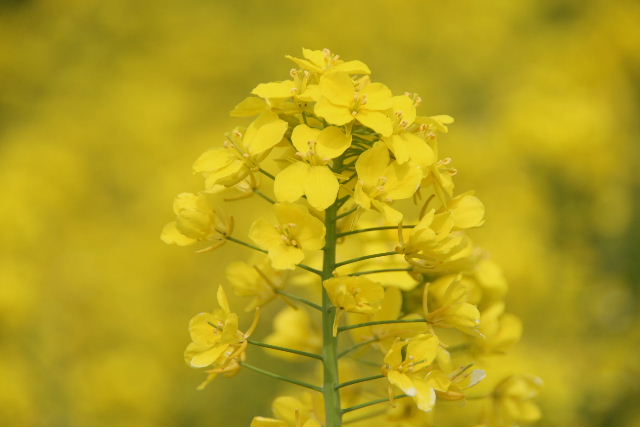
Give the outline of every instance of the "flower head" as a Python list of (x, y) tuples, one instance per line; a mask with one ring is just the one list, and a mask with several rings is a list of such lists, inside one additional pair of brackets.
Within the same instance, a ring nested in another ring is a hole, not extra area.
[(275, 204), (275, 212), (278, 224), (274, 225), (261, 217), (253, 223), (249, 232), (250, 238), (268, 251), (268, 256), (274, 268), (279, 269), (292, 269), (305, 258), (304, 251), (312, 251), (321, 249), (324, 244), (325, 228), (322, 222), (310, 214), (304, 206), (286, 203)]
[(210, 313), (200, 313), (193, 317), (189, 324), (189, 330), (192, 342), (187, 346), (184, 354), (185, 360), (191, 367), (198, 368), (211, 367), (208, 378), (199, 388), (203, 388), (220, 373), (230, 376), (235, 375), (240, 367), (240, 361), (244, 360), (247, 344), (246, 340), (254, 330), (257, 323), (257, 315), (252, 325), (245, 334), (238, 329), (238, 317), (236, 313), (231, 312), (225, 290), (220, 286), (217, 293), (217, 297), (219, 308)]
[(529, 423), (537, 421), (540, 417), (540, 408), (531, 400), (537, 396), (542, 385), (542, 380), (538, 377), (519, 375), (514, 375), (504, 379), (496, 386), (486, 409), (484, 419), (484, 424), (499, 427), (508, 427), (524, 423)]
[(202, 154), (196, 161), (193, 167), (194, 173), (202, 175), (205, 179), (205, 189), (215, 189), (217, 184), (228, 186), (234, 185), (259, 168), (260, 163), (274, 146), (281, 141), (288, 127), (287, 122), (278, 118), (277, 113), (265, 112), (256, 118), (249, 126), (244, 133), (238, 129), (228, 135), (223, 148), (212, 149)]
[(376, 142), (372, 148), (361, 154), (356, 163), (356, 169), (358, 180), (355, 187), (354, 200), (359, 206), (365, 209), (373, 209), (381, 212), (390, 223), (397, 224), (402, 220), (403, 216), (401, 212), (391, 207), (390, 203), (397, 200), (410, 198), (416, 191), (422, 178), (422, 173), (419, 167), (411, 162), (400, 164), (390, 159), (389, 153), (383, 142)]
[(173, 209), (177, 219), (169, 223), (163, 228), (161, 235), (162, 241), (168, 244), (175, 244), (181, 246), (190, 245), (200, 241), (208, 242), (212, 244), (211, 248), (217, 247), (224, 243), (225, 237), (232, 232), (232, 222), (219, 208), (211, 207), (207, 196), (203, 194), (181, 193), (174, 198)]
[(338, 180), (328, 165), (332, 159), (341, 155), (350, 146), (351, 138), (344, 134), (339, 128), (332, 126), (321, 129), (312, 128), (304, 124), (300, 124), (294, 128), (291, 139), (296, 151), (296, 155), (302, 160), (293, 162), (277, 175), (274, 184), (274, 192), (277, 200), (287, 202), (294, 202), (304, 195), (311, 206), (316, 209), (323, 210), (330, 206), (335, 201), (339, 188)]
[(468, 334), (475, 335), (479, 335), (480, 314), (476, 306), (468, 302), (468, 289), (461, 280), (461, 276), (457, 275), (444, 276), (425, 286), (423, 297), (423, 308), (426, 318), (435, 326), (446, 328), (455, 328)]
[(380, 83), (371, 83), (368, 77), (364, 77), (355, 82), (348, 73), (332, 71), (321, 76), (319, 84), (321, 95), (320, 99), (316, 102), (314, 112), (328, 122), (335, 125), (344, 125), (356, 120), (363, 125), (385, 136), (392, 134), (392, 126), (390, 118), (384, 112), (390, 108), (392, 95), (390, 90), (384, 85)]
[(250, 311), (267, 303), (276, 297), (276, 290), (283, 287), (286, 276), (284, 272), (276, 270), (272, 267), (268, 259), (266, 259), (256, 264), (252, 264), (242, 261), (237, 261), (230, 264), (226, 270), (226, 275), (227, 279), (231, 284), (236, 295), (246, 297), (251, 297), (252, 299), (245, 308), (245, 311)]

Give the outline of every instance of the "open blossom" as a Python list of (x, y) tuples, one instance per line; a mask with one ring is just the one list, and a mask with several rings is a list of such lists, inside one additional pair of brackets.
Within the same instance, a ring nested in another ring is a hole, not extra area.
[(371, 72), (368, 66), (360, 60), (343, 61), (339, 56), (332, 53), (329, 49), (315, 50), (302, 48), (303, 58), (299, 58), (288, 55), (286, 57), (305, 70), (321, 74), (329, 71), (344, 72), (350, 74), (370, 74)]
[(240, 361), (244, 360), (247, 344), (246, 340), (252, 333), (256, 325), (257, 318), (246, 333), (241, 332), (238, 327), (238, 317), (236, 313), (232, 313), (224, 289), (220, 286), (217, 293), (217, 297), (219, 308), (210, 313), (200, 313), (193, 317), (189, 324), (189, 330), (192, 342), (187, 346), (184, 354), (186, 362), (192, 367), (197, 368), (210, 367), (208, 379), (199, 387), (203, 388), (220, 373), (229, 376), (235, 375), (240, 367)]
[(391, 207), (391, 201), (410, 198), (416, 191), (422, 178), (422, 173), (419, 167), (411, 162), (400, 164), (391, 160), (387, 149), (383, 143), (377, 141), (372, 148), (361, 154), (356, 163), (356, 170), (358, 178), (354, 193), (354, 200), (361, 207), (365, 209), (373, 209), (381, 212), (390, 223), (397, 224), (402, 220), (403, 216), (401, 212)]
[(329, 166), (330, 160), (340, 156), (349, 146), (352, 139), (337, 127), (332, 126), (322, 129), (312, 128), (303, 123), (294, 128), (291, 139), (300, 160), (294, 162), (283, 170), (276, 176), (274, 184), (274, 194), (279, 201), (294, 202), (305, 195), (309, 204), (315, 209), (324, 210), (334, 202), (338, 193), (339, 183), (337, 178)]
[(439, 384), (436, 372), (429, 369), (438, 355), (439, 343), (437, 336), (430, 334), (420, 334), (408, 340), (397, 340), (388, 351), (384, 358), (383, 372), (391, 385), (395, 386), (414, 399), (419, 409), (426, 412), (431, 411), (436, 401), (436, 388), (446, 390), (448, 383)]
[(161, 238), (165, 243), (186, 246), (201, 241), (211, 243), (211, 248), (219, 246), (225, 241), (225, 236), (232, 232), (232, 223), (220, 209), (211, 206), (205, 194), (179, 193), (174, 200), (173, 209), (177, 219), (169, 223), (162, 229)]
[(373, 83), (366, 77), (354, 82), (347, 72), (334, 72), (323, 74), (319, 82), (321, 96), (315, 105), (315, 114), (335, 125), (344, 125), (355, 120), (383, 135), (389, 135), (392, 131), (391, 119), (384, 113), (391, 105), (391, 91), (384, 85), (380, 83)]
[(468, 302), (468, 290), (462, 281), (459, 275), (444, 276), (425, 286), (423, 298), (423, 308), (426, 318), (435, 326), (446, 328), (455, 328), (463, 332), (473, 335), (479, 334), (480, 316), (478, 308), (474, 305)]
[(275, 204), (275, 212), (278, 224), (274, 225), (261, 217), (252, 224), (249, 234), (250, 238), (268, 251), (268, 255), (274, 268), (279, 269), (292, 269), (305, 258), (305, 251), (312, 251), (321, 249), (324, 244), (325, 228), (322, 222), (311, 215), (305, 207), (298, 205), (285, 203)]
[(234, 185), (259, 168), (260, 163), (272, 148), (281, 141), (287, 129), (287, 123), (279, 118), (276, 114), (268, 112), (260, 115), (251, 123), (244, 133), (238, 130), (231, 133), (225, 142), (224, 147), (212, 149), (202, 154), (196, 161), (193, 167), (194, 173), (202, 175), (205, 179), (205, 189), (214, 189), (217, 184), (228, 186)]
[(322, 425), (320, 421), (321, 417), (317, 412), (317, 408), (313, 398), (308, 393), (303, 395), (301, 399), (291, 396), (280, 396), (274, 400), (272, 406), (273, 418), (258, 416), (254, 417), (251, 423), (251, 427), (319, 427)]
[(411, 160), (423, 168), (431, 166), (436, 161), (436, 155), (434, 151), (419, 133), (415, 132), (411, 129), (416, 117), (416, 110), (413, 99), (406, 95), (396, 96), (391, 99), (391, 107), (394, 130), (392, 134), (382, 138), (388, 148), (393, 154), (397, 162), (401, 164)]

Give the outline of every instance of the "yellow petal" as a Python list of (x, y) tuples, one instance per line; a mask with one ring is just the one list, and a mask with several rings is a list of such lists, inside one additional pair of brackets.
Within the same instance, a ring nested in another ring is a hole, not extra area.
[(250, 226), (249, 235), (250, 239), (263, 248), (268, 249), (271, 247), (281, 243), (281, 236), (277, 229), (273, 225), (263, 218), (259, 218)]
[(435, 404), (436, 400), (436, 394), (434, 389), (423, 381), (417, 381), (416, 384), (418, 391), (418, 393), (415, 399), (418, 409), (425, 412), (430, 412), (433, 408)]
[(388, 87), (381, 83), (368, 83), (360, 92), (360, 96), (366, 96), (366, 102), (365, 106), (367, 110), (382, 111), (391, 108), (392, 104), (391, 100), (392, 94)]
[(375, 185), (378, 181), (379, 178), (383, 173), (389, 161), (389, 154), (387, 149), (383, 143), (377, 141), (373, 147), (361, 154), (356, 162), (356, 171), (358, 176), (358, 180), (363, 182), (367, 185)]
[(387, 376), (388, 380), (391, 384), (396, 386), (409, 396), (416, 396), (417, 390), (411, 378), (407, 375), (394, 370), (391, 370)]
[(219, 306), (224, 312), (229, 313), (231, 312), (226, 293), (223, 287), (219, 285), (217, 292), (217, 301)]
[(321, 249), (324, 245), (325, 228), (323, 223), (318, 219), (310, 214), (307, 209), (303, 206), (285, 203), (280, 203), (275, 206), (276, 215), (280, 224), (296, 224), (292, 231), (294, 237), (302, 248), (306, 250), (316, 250)]
[(402, 120), (407, 122), (407, 124), (411, 124), (415, 121), (416, 117), (416, 109), (414, 103), (412, 99), (405, 95), (395, 96), (391, 98), (391, 107), (395, 113), (400, 113)]
[(328, 166), (311, 166), (308, 170), (304, 184), (304, 191), (307, 196), (308, 203), (314, 208), (318, 210), (323, 210), (329, 207), (335, 200), (338, 193), (339, 185), (338, 180)]
[(280, 142), (286, 131), (288, 126), (287, 122), (278, 118), (277, 114), (273, 113), (263, 113), (250, 124), (243, 138), (243, 143), (250, 154), (254, 155), (262, 153), (271, 148)]
[(300, 198), (305, 193), (305, 183), (310, 168), (305, 162), (294, 162), (276, 175), (274, 183), (274, 193), (277, 201), (294, 202)]
[(402, 134), (395, 134), (384, 139), (385, 143), (389, 149), (393, 154), (396, 160), (400, 165), (410, 160), (409, 150), (407, 144), (407, 143)]
[(187, 246), (195, 243), (197, 240), (186, 236), (179, 232), (176, 226), (176, 222), (172, 221), (164, 226), (160, 237), (163, 242), (167, 244), (174, 244), (180, 246)]
[(418, 165), (424, 168), (432, 165), (436, 160), (436, 155), (432, 148), (420, 137), (411, 133), (404, 133), (402, 137), (408, 150), (410, 159), (414, 161)]
[(291, 80), (287, 80), (285, 81), (274, 82), (266, 83), (262, 83), (257, 86), (253, 89), (251, 93), (258, 96), (262, 98), (288, 98), (294, 96), (294, 90), (296, 87), (295, 83)]
[(343, 125), (351, 122), (354, 118), (349, 107), (345, 106), (340, 106), (332, 103), (326, 98), (322, 98), (315, 104), (314, 111), (317, 116), (324, 118), (328, 122), (335, 125)]
[(332, 69), (332, 71), (348, 73), (349, 74), (372, 74), (369, 68), (366, 64), (361, 61), (357, 60), (350, 60), (352, 61), (347, 61), (343, 63), (335, 65)]
[(201, 352), (198, 351), (197, 347), (193, 345), (195, 343), (191, 343), (185, 351), (185, 359), (189, 359), (189, 363), (191, 367), (197, 368), (201, 368), (206, 367), (214, 363), (220, 356), (228, 347), (228, 344), (221, 344)]
[(321, 133), (319, 129), (312, 128), (304, 124), (300, 124), (293, 129), (291, 138), (293, 144), (297, 151), (304, 153), (308, 153), (318, 140)]
[(389, 136), (393, 131), (392, 123), (389, 117), (383, 113), (378, 111), (374, 111), (366, 109), (362, 109), (356, 113), (356, 119), (365, 126), (384, 136)]
[(255, 116), (269, 110), (268, 106), (264, 100), (254, 96), (246, 98), (234, 107), (230, 114), (233, 117), (248, 117)]
[(328, 99), (332, 103), (336, 105), (347, 107), (351, 106), (354, 101), (355, 90), (353, 82), (347, 73), (341, 72), (330, 72), (322, 76), (319, 83), (320, 89), (323, 97)]
[(422, 179), (422, 171), (417, 165), (412, 162), (408, 162), (401, 165), (394, 162), (386, 169), (385, 175), (388, 177), (388, 190), (386, 194), (386, 197), (393, 200), (398, 200), (412, 197), (418, 188)]
[(212, 149), (205, 152), (193, 163), (193, 173), (210, 173), (218, 170), (230, 164), (236, 157), (230, 150), (223, 148), (215, 148), (217, 149)]
[(452, 199), (448, 205), (454, 225), (457, 229), (466, 229), (481, 226), (484, 222), (485, 208), (481, 200), (469, 193), (466, 193)]
[(271, 247), (268, 254), (274, 268), (282, 270), (290, 270), (294, 269), (296, 264), (300, 263), (304, 258), (304, 252), (299, 248), (283, 244), (279, 244)]
[(322, 130), (319, 134), (317, 141), (316, 152), (321, 159), (326, 160), (335, 158), (341, 155), (351, 144), (351, 136), (347, 136), (342, 130), (334, 126), (330, 126)]
[(251, 421), (250, 427), (287, 427), (291, 425), (278, 419), (256, 416)]
[(304, 57), (316, 66), (322, 68), (325, 63), (325, 54), (323, 50), (315, 50), (303, 48), (302, 51)]

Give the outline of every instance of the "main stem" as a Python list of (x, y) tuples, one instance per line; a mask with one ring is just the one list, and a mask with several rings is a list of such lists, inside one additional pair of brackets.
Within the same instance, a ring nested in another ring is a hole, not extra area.
[[(338, 389), (339, 381), (338, 362), (337, 343), (338, 337), (333, 335), (333, 325), (336, 314), (336, 309), (333, 305), (323, 285), (322, 288), (322, 318), (323, 340), (323, 355), (324, 373), (323, 392), (325, 405), (326, 427), (338, 427), (342, 425), (342, 410), (340, 400), (340, 394)], [(337, 238), (336, 225), (336, 219), (338, 207), (338, 202), (334, 202), (325, 212), (325, 220), (326, 234), (323, 258), (322, 281), (332, 278), (336, 262), (336, 242)]]

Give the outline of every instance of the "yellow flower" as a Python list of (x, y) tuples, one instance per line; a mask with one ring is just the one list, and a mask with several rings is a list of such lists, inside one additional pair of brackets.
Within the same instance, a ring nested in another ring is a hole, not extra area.
[(392, 125), (391, 120), (384, 112), (391, 107), (391, 91), (384, 85), (380, 83), (371, 83), (367, 77), (360, 79), (356, 84), (346, 72), (330, 72), (322, 76), (319, 83), (321, 96), (315, 105), (315, 114), (325, 119), (330, 123), (336, 125), (344, 125), (351, 122), (355, 119), (363, 125), (385, 136), (392, 134)]
[(411, 160), (423, 168), (426, 168), (434, 163), (436, 159), (435, 152), (423, 138), (409, 129), (416, 118), (416, 110), (413, 99), (406, 95), (402, 95), (391, 98), (393, 126), (393, 134), (387, 136), (382, 139), (393, 154), (397, 162), (401, 164)]
[(314, 84), (310, 84), (310, 73), (305, 70), (303, 71), (292, 69), (290, 73), (292, 78), (291, 80), (287, 80), (275, 82), (262, 83), (255, 87), (251, 93), (267, 100), (276, 99), (291, 98), (303, 102), (310, 102), (317, 98), (319, 91), (319, 87)]
[(372, 148), (362, 153), (356, 162), (356, 169), (358, 180), (355, 187), (354, 200), (359, 206), (365, 209), (373, 209), (381, 212), (390, 223), (397, 224), (402, 220), (403, 216), (401, 212), (391, 207), (390, 203), (395, 200), (410, 198), (416, 191), (422, 178), (422, 172), (416, 164), (409, 162), (402, 164), (390, 160), (389, 153), (383, 142), (376, 142)]
[(279, 269), (292, 269), (305, 258), (304, 251), (320, 250), (324, 245), (325, 228), (323, 223), (311, 215), (305, 207), (299, 205), (284, 203), (278, 203), (274, 207), (278, 225), (274, 225), (262, 218), (257, 219), (250, 228), (249, 235), (252, 240), (268, 251), (268, 256), (274, 268)]
[(522, 323), (518, 317), (509, 313), (504, 313), (505, 306), (503, 302), (498, 302), (483, 310), (480, 317), (480, 331), (485, 339), (476, 339), (476, 348), (483, 353), (505, 353), (508, 348), (519, 341), (522, 333)]
[(246, 297), (252, 297), (252, 299), (245, 308), (245, 311), (251, 311), (267, 303), (276, 297), (275, 290), (283, 288), (285, 277), (284, 272), (277, 271), (271, 265), (266, 257), (262, 262), (253, 265), (249, 263), (241, 261), (237, 261), (229, 264), (226, 270), (226, 275), (227, 279), (231, 284), (236, 295)]
[(316, 73), (322, 74), (328, 71), (333, 71), (344, 72), (350, 74), (370, 74), (371, 72), (368, 66), (361, 61), (357, 60), (345, 61), (341, 60), (338, 55), (332, 54), (329, 49), (317, 50), (313, 50), (302, 48), (304, 58), (298, 58), (288, 55), (285, 57), (291, 60), (303, 69)]
[(212, 149), (202, 154), (196, 161), (193, 166), (194, 173), (201, 174), (205, 179), (205, 187), (207, 191), (215, 189), (217, 184), (232, 186), (259, 168), (259, 164), (268, 154), (271, 149), (281, 141), (288, 127), (287, 122), (278, 118), (276, 113), (267, 112), (260, 115), (252, 122), (244, 133), (237, 130), (228, 135), (223, 148)]
[(423, 296), (423, 310), (428, 321), (435, 326), (446, 328), (454, 328), (471, 335), (479, 335), (480, 314), (477, 307), (467, 301), (468, 297), (468, 290), (462, 281), (460, 275), (448, 275), (438, 278), (433, 282), (425, 285)]
[(335, 277), (324, 281), (323, 285), (332, 302), (338, 308), (334, 321), (333, 330), (335, 336), (342, 316), (345, 312), (365, 314), (374, 314), (381, 309), (381, 304), (384, 298), (384, 290), (382, 286), (375, 282), (363, 277)]
[(538, 407), (532, 400), (537, 396), (542, 385), (541, 379), (537, 377), (519, 375), (515, 375), (506, 378), (496, 386), (486, 409), (483, 421), (485, 425), (500, 427), (508, 427), (525, 423), (531, 423), (537, 421), (540, 417), (540, 411)]
[(473, 387), (486, 378), (486, 371), (480, 369), (470, 370), (471, 365), (467, 365), (458, 369), (458, 370), (449, 375), (448, 380), (450, 384), (447, 390), (439, 390), (437, 393), (438, 397), (445, 400), (461, 400), (465, 399), (467, 390)]
[[(396, 338), (409, 338), (418, 334), (430, 332), (430, 328), (428, 324), (419, 322), (406, 322), (408, 323), (384, 324), (352, 329), (350, 332), (355, 341), (362, 342), (373, 339), (379, 339), (373, 346), (380, 348), (384, 353), (388, 350), (391, 344)], [(349, 313), (348, 320), (350, 324), (354, 324), (363, 323), (369, 321), (394, 320), (399, 319), (402, 309), (402, 293), (398, 288), (390, 287), (384, 290), (384, 298), (381, 304), (381, 309), (372, 315), (367, 315), (356, 313)], [(413, 314), (401, 318), (403, 319), (419, 319), (418, 315)]]
[(295, 127), (292, 134), (292, 143), (297, 151), (296, 155), (302, 159), (288, 166), (277, 175), (274, 184), (274, 194), (279, 201), (294, 202), (304, 195), (311, 206), (316, 209), (323, 210), (330, 206), (335, 200), (338, 193), (339, 185), (338, 180), (328, 165), (332, 159), (341, 155), (349, 146), (351, 142), (351, 138), (344, 134), (339, 128), (331, 126), (321, 130), (312, 128), (304, 124)]
[[(317, 331), (312, 327), (311, 320), (307, 311), (302, 309), (297, 309), (290, 307), (286, 307), (275, 316), (274, 323), (273, 332), (265, 338), (265, 343), (313, 353), (318, 353), (322, 347), (322, 340)], [(274, 356), (289, 360), (302, 357), (291, 353), (279, 351), (270, 352)]]
[(254, 417), (251, 423), (251, 427), (321, 427), (319, 419), (323, 418), (319, 414), (313, 398), (305, 393), (302, 400), (291, 396), (280, 396), (273, 401), (272, 410), (275, 418), (261, 417), (260, 416)]
[(391, 347), (384, 357), (384, 364), (382, 369), (390, 384), (397, 387), (407, 395), (414, 399), (419, 409), (425, 412), (431, 411), (436, 401), (436, 389), (446, 390), (449, 385), (447, 381), (443, 382), (437, 370), (429, 369), (438, 355), (440, 344), (437, 336), (430, 334), (420, 334), (409, 340), (397, 340)]
[(221, 210), (211, 207), (205, 194), (181, 193), (174, 198), (173, 209), (177, 220), (169, 223), (162, 229), (161, 240), (168, 244), (175, 244), (181, 246), (191, 245), (199, 241), (212, 242), (211, 248), (217, 247), (223, 244), (226, 236), (232, 232), (232, 223)]
[(189, 324), (189, 330), (192, 342), (187, 346), (184, 354), (185, 360), (193, 368), (213, 367), (208, 371), (209, 375), (206, 381), (198, 387), (203, 388), (220, 373), (231, 376), (236, 374), (240, 367), (240, 361), (244, 360), (247, 344), (246, 340), (257, 326), (257, 315), (252, 325), (245, 334), (238, 329), (238, 315), (231, 312), (225, 290), (220, 286), (217, 293), (217, 299), (219, 308), (210, 313), (200, 313), (193, 317)]

